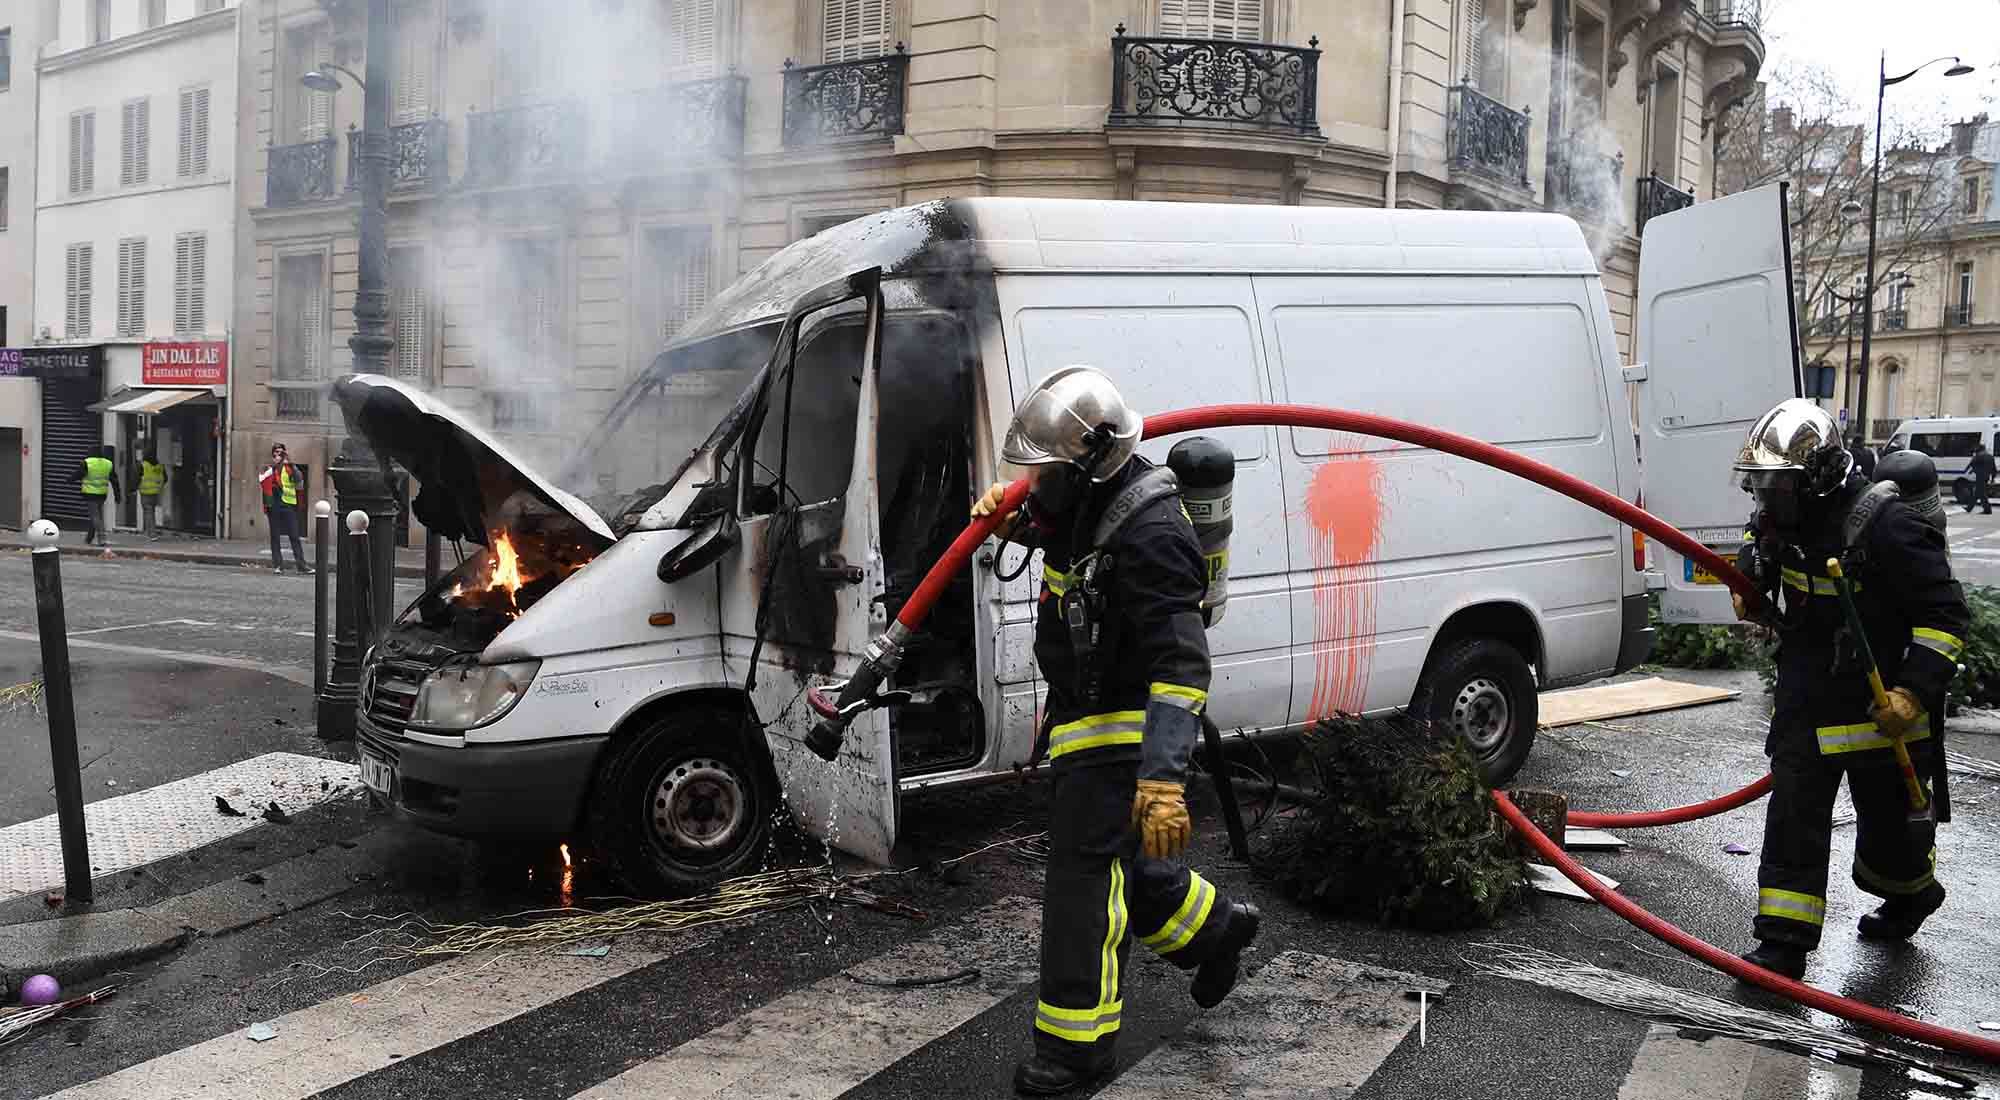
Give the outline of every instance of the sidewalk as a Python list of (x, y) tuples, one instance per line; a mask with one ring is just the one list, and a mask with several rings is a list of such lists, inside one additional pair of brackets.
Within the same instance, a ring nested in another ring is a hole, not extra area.
[[(199, 539), (166, 533), (157, 541), (148, 541), (143, 534), (132, 532), (113, 532), (109, 547), (84, 546), (81, 533), (65, 532), (62, 541), (63, 554), (170, 561), (269, 568), (268, 541)], [(399, 578), (422, 580), (424, 573), (424, 553), (421, 545), (396, 549), (396, 573)], [(32, 547), (24, 532), (0, 531), (0, 550), (27, 550)], [(447, 571), (455, 561), (451, 547), (445, 547), (441, 567)], [(309, 539), (305, 542), (308, 564), (313, 560), (316, 550)], [(288, 568), (291, 563), (290, 547), (286, 545), (284, 554)]]

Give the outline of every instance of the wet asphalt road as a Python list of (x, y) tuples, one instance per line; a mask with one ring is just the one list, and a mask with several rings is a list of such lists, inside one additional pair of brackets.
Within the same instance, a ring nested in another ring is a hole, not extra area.
[[(398, 847), (391, 868), (331, 900), (135, 969), (119, 999), (0, 1053), (0, 1100), (41, 1095), (305, 1006), (350, 994), (416, 965), (406, 960), (371, 964), (354, 939), (376, 918), (416, 912), (435, 920), (484, 919), (561, 902), (559, 864), (548, 846), (482, 848), (405, 829), (352, 799), (290, 827), (260, 826), (246, 841), (164, 870), (176, 889), (238, 874), (316, 844), (386, 828)], [(1492, 929), (1433, 936), (1320, 917), (1277, 895), (1225, 856), (1219, 821), (1207, 796), (1196, 798), (1198, 841), (1191, 861), (1222, 886), (1261, 902), (1268, 917), (1252, 966), (1288, 947), (1435, 976), (1456, 984), (1430, 1011), (1428, 1046), (1408, 1038), (1357, 1094), (1361, 1097), (1614, 1097), (1646, 1030), (1643, 1020), (1540, 989), (1477, 975), (1464, 962), (1487, 940), (1528, 944), (1727, 998), (1733, 983), (1682, 959), (1594, 905), (1546, 897)], [(321, 1095), (343, 1097), (565, 1097), (795, 989), (860, 963), (930, 927), (863, 910), (836, 909), (828, 919), (795, 910), (720, 929), (702, 946)], [(2000, 929), (1987, 917), (2000, 888), (2000, 784), (1960, 776), (1953, 781), (1960, 816), (1940, 837), (1940, 873), (1953, 897), (1914, 944), (1894, 949), (1857, 941), (1852, 924), (1868, 903), (1845, 879), (1853, 827), (1837, 830), (1826, 937), (1808, 980), (1959, 1029), (2000, 1018)], [(1675, 806), (1736, 788), (1761, 774), (1765, 700), (1755, 676), (1675, 672), (1674, 677), (1743, 688), (1739, 702), (1545, 732), (1518, 784), (1565, 790), (1577, 809)], [(127, 627), (108, 634), (144, 648), (306, 661), (311, 639), (284, 637), (310, 628), (309, 581), (244, 570), (88, 560), (72, 569), (72, 628)], [(1625, 895), (1732, 951), (1747, 947), (1757, 857), (1725, 855), (1723, 845), (1761, 846), (1762, 805), (1687, 826), (1625, 833), (1630, 851), (1585, 855), (1584, 862), (1620, 881)], [(1013, 1062), (1027, 1053), (1031, 989), (935, 1041), (853, 1092), (864, 1097), (1003, 1096)], [(178, 732), (142, 739), (158, 751), (148, 777), (191, 773), (283, 743), (291, 751), (319, 751), (308, 733), (247, 733), (283, 699), (306, 694), (281, 682), (227, 692), (234, 706), (190, 709)], [(1046, 785), (1033, 781), (907, 803), (904, 830), (917, 860), (978, 848), (1010, 825), (1045, 821)], [(1040, 869), (996, 854), (975, 858), (944, 877), (916, 871), (885, 886), (939, 924), (1003, 896), (1039, 897)], [(1193, 1017), (1183, 977), (1158, 962), (1132, 965), (1120, 1062), (1129, 1064)], [(0, 557), (0, 630), (32, 630), (24, 556)], [(147, 707), (147, 677), (189, 672), (170, 658), (135, 657), (105, 674), (131, 685), (131, 712)], [(1932, 1095), (1871, 1071), (1861, 1094), (1871, 1099)], [(2000, 760), (2000, 737), (1957, 736), (1953, 748)], [(11, 753), (34, 745), (33, 722), (0, 724)], [(608, 891), (586, 863), (572, 885), (573, 897)], [(0, 647), (0, 667), (16, 675), (28, 653)], [(183, 629), (145, 625), (178, 617), (216, 625)], [(246, 711), (249, 724), (229, 733), (224, 715)]]

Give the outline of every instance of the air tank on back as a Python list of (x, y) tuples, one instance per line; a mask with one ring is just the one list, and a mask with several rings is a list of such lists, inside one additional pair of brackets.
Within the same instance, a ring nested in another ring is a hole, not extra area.
[(1232, 510), (1234, 455), (1223, 442), (1209, 437), (1193, 437), (1177, 442), (1169, 452), (1167, 464), (1182, 485), (1182, 500), (1196, 532), (1207, 566), (1207, 591), (1203, 601), (1204, 620), (1211, 627), (1222, 619), (1228, 598), (1229, 539), (1233, 529)]
[(1875, 480), (1895, 483), (1902, 501), (1925, 522), (1942, 532), (1947, 530), (1947, 512), (1942, 502), (1936, 468), (1932, 459), (1920, 451), (1905, 449), (1888, 454), (1878, 460), (1873, 476)]

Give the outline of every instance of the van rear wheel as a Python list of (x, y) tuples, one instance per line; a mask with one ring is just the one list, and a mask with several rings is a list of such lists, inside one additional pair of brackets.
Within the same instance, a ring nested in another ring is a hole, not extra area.
[(1532, 749), (1538, 723), (1538, 699), (1533, 671), (1521, 653), (1513, 646), (1490, 637), (1456, 641), (1432, 658), (1418, 685), (1411, 711), (1462, 737), (1479, 762), (1487, 782), (1496, 788), (1511, 779), (1523, 765)]
[(770, 838), (770, 819), (776, 799), (765, 769), (745, 749), (742, 712), (725, 706), (692, 706), (665, 714), (614, 744), (599, 764), (586, 820), (593, 846), (627, 887), (643, 896), (692, 893), (755, 868)]

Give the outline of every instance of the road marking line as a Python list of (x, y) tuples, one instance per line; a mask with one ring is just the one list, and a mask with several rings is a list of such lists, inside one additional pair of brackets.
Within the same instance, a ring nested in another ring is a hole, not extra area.
[[(90, 640), (79, 640), (72, 637), (69, 642), (71, 648), (93, 649), (128, 655), (178, 661), (186, 663), (262, 673), (306, 687), (314, 687), (311, 669), (278, 663)], [(39, 643), (39, 635), (32, 632), (0, 630), (0, 639), (35, 643)]]
[(1096, 1094), (1099, 1100), (1214, 1100), (1219, 1097), (1277, 1098), (1301, 1095), (1303, 1083), (1313, 1096), (1339, 1100), (1356, 1092), (1418, 1024), (1420, 1005), (1403, 997), (1405, 990), (1426, 990), (1435, 995), (1449, 988), (1447, 983), (1424, 976), (1382, 969), (1299, 951), (1285, 951), (1239, 985), (1224, 1004), (1199, 1017)]
[(277, 1035), (264, 1042), (250, 1042), (247, 1027), (54, 1094), (49, 1100), (212, 1100), (217, 1097), (255, 1097), (259, 1100), (298, 1100), (370, 1074), (668, 958), (706, 946), (713, 934), (700, 932), (676, 940), (669, 951), (641, 948), (637, 939), (623, 940), (603, 959), (534, 953), (469, 955), (431, 966), (267, 1021)]
[(1035, 980), (1038, 966), (1039, 904), (1013, 896), (976, 911), (926, 938), (877, 957), (855, 969), (867, 977), (935, 976), (977, 966), (979, 978), (964, 983), (907, 989), (873, 987), (837, 975), (787, 995), (574, 1096), (573, 1100), (686, 1100), (723, 1097), (782, 1096), (792, 1100), (832, 1100), (931, 1042), (997, 1005)]
[(126, 630), (133, 630), (176, 625), (210, 627), (218, 625), (218, 623), (188, 619), (173, 619), (160, 621), (90, 629), (91, 630), (72, 630), (67, 633), (70, 638)]
[[(282, 752), (262, 755), (173, 782), (85, 805), (85, 824), (93, 870), (98, 875), (111, 874), (147, 864), (241, 833), (261, 823), (259, 811), (274, 800), (286, 813), (296, 813), (359, 788), (357, 765), (327, 759)], [(0, 828), (0, 899), (58, 887), (64, 880), (59, 829), (55, 815)], [(223, 817), (215, 803), (216, 796), (227, 798), (243, 817)]]
[(1712, 1037), (1702, 1040), (1682, 1037), (1674, 1026), (1652, 1025), (1617, 1095), (1619, 1100), (1791, 1100), (1808, 1096), (1812, 1100), (1857, 1100), (1863, 1072), (1857, 1067), (1835, 1065), (1799, 1055), (1768, 1049), (1734, 1039)]

